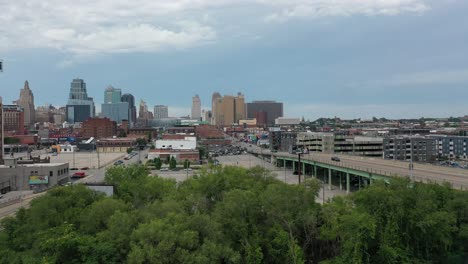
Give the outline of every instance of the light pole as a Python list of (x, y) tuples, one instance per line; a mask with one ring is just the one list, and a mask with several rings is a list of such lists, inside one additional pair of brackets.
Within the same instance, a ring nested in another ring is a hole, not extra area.
[(301, 182), (301, 155), (304, 154), (300, 152), (296, 153), (298, 154), (298, 183), (300, 186)]
[(99, 148), (99, 140), (97, 140), (96, 143), (96, 149), (98, 164), (98, 168), (97, 168), (99, 171), (100, 167), (100, 163)]

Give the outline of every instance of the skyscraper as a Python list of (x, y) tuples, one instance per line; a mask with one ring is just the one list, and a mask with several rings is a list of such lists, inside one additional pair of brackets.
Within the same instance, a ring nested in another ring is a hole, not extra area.
[(121, 96), (122, 92), (121, 89), (115, 88), (109, 85), (106, 89), (104, 93), (104, 103), (117, 103), (121, 102)]
[(121, 101), (121, 90), (108, 85), (104, 92), (104, 102), (101, 108), (102, 116), (109, 118), (109, 119), (118, 123), (122, 123), (122, 120), (129, 120), (129, 103)]
[(239, 93), (238, 92), (237, 96), (226, 95), (222, 97), (216, 92), (213, 96), (213, 103), (212, 124), (219, 126), (229, 126), (235, 123), (238, 123), (240, 119), (245, 119), (246, 115), (245, 102), (243, 94)]
[(137, 116), (141, 119), (147, 119), (147, 115), (148, 109), (146, 102), (143, 100), (141, 100), (139, 106), (139, 116)]
[(95, 107), (94, 102), (92, 97), (88, 97), (87, 93), (86, 84), (82, 79), (74, 79), (71, 84), (68, 102), (66, 108), (66, 112), (67, 122), (72, 123), (78, 122), (82, 122), (91, 117), (95, 117)]
[(275, 119), (279, 117), (283, 117), (283, 103), (279, 102), (271, 101), (254, 101), (247, 104), (247, 118), (257, 118), (257, 124), (263, 125), (268, 124), (266, 125), (271, 125), (275, 123)]
[(192, 119), (201, 120), (201, 101), (198, 95), (195, 95), (192, 99), (191, 117)]
[(154, 119), (161, 119), (168, 118), (168, 106), (162, 105), (155, 105), (154, 108)]
[(24, 126), (28, 128), (35, 124), (35, 116), (34, 97), (32, 91), (30, 90), (28, 81), (25, 81), (24, 87), (20, 92), (20, 97), (18, 101), (17, 100), (17, 105), (18, 105), (23, 108), (24, 112)]
[(212, 116), (211, 121), (212, 125), (216, 125), (217, 120), (216, 119), (215, 112), (216, 114), (216, 107), (218, 100), (222, 98), (220, 94), (221, 93), (215, 92), (212, 96)]
[(121, 98), (122, 103), (123, 102), (127, 102), (129, 105), (129, 122), (133, 127), (133, 125), (136, 121), (137, 117), (136, 109), (135, 100), (134, 96), (131, 94), (123, 94)]

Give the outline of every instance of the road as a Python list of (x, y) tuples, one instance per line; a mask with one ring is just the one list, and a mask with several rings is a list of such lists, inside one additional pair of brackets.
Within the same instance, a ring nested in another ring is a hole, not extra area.
[[(21, 192), (10, 192), (4, 195), (3, 200), (9, 203), (9, 205), (1, 207), (3, 206), (0, 202), (0, 219), (9, 216), (14, 215), (21, 207), (28, 208), (31, 200), (35, 198), (45, 194), (45, 192), (34, 194), (30, 191), (25, 191)], [(85, 170), (88, 176), (84, 178), (72, 181), (75, 183), (89, 183), (104, 182), (105, 172), (107, 168), (113, 165), (113, 160), (117, 158), (122, 157), (126, 154), (122, 153), (112, 153), (115, 155), (106, 155), (109, 157), (107, 160), (103, 160), (107, 163), (101, 163), (102, 167), (99, 169), (95, 169)], [(137, 155), (129, 160), (123, 160), (125, 165), (133, 164), (138, 163), (139, 159), (139, 155)], [(140, 154), (141, 160), (144, 160), (145, 153), (146, 155), (148, 150), (143, 150)], [(76, 171), (70, 171), (71, 176)], [(11, 205), (9, 201), (13, 202)], [(69, 158), (71, 156), (66, 156)]]
[[(446, 167), (420, 163), (414, 163), (414, 168), (411, 173), (409, 169), (409, 162), (394, 160), (385, 160), (381, 158), (374, 158), (345, 155), (327, 154), (312, 152), (311, 153), (302, 155), (301, 159), (320, 162), (346, 168), (354, 169), (392, 177), (390, 176), (410, 177), (412, 172), (414, 180), (424, 182), (435, 182), (440, 183), (447, 182), (452, 184), (453, 188), (467, 190), (468, 188), (468, 170), (464, 169)], [(261, 153), (275, 156), (297, 158), (297, 155), (281, 152), (271, 153), (269, 150), (261, 149), (253, 145), (243, 144), (250, 152), (261, 154)], [(337, 156), (340, 158), (340, 162), (335, 162), (331, 160), (331, 156)]]

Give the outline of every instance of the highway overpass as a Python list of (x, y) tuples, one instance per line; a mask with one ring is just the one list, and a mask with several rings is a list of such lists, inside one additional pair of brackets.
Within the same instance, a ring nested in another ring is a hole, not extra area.
[[(388, 179), (392, 177), (408, 177), (420, 182), (450, 183), (454, 189), (464, 190), (468, 190), (468, 170), (459, 168), (446, 167), (420, 163), (414, 163), (412, 171), (409, 162), (394, 160), (385, 160), (381, 158), (374, 158), (346, 155), (325, 154), (313, 152), (306, 154), (301, 154), (301, 163), (299, 166), (299, 155), (282, 152), (274, 152), (256, 147), (257, 146), (243, 145), (247, 147), (248, 152), (270, 159), (272, 163), (279, 167), (286, 166), (296, 171), (301, 165), (301, 173), (306, 175), (322, 178), (330, 185), (335, 184), (350, 191), (354, 188), (369, 184), (378, 179)], [(340, 161), (331, 161), (333, 156), (339, 157)]]

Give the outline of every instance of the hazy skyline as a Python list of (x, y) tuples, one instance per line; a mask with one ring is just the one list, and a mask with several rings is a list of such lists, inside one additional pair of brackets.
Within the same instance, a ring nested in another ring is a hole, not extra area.
[(254, 0), (236, 1), (232, 0), (114, 1), (18, 1), (0, 1), (0, 8), (5, 15), (0, 17), (0, 57), (4, 62), (4, 72), (0, 74), (0, 94), (6, 104), (18, 99), (20, 90), (27, 79), (34, 94), (36, 106), (45, 104), (66, 105), (71, 79), (78, 77), (86, 80), (89, 96), (93, 96), (97, 107), (103, 102), (104, 90), (109, 84), (135, 96), (136, 102), (143, 98), (151, 109), (156, 104), (169, 105), (169, 115), (174, 116), (190, 114), (192, 96), (199, 93), (203, 108), (211, 107), (211, 94), (216, 91), (224, 94), (245, 93), (247, 103), (254, 100), (275, 100), (284, 102), (285, 116), (312, 119), (320, 117), (366, 118), (374, 116), (394, 118), (458, 116), (468, 114), (466, 99), (468, 95), (468, 54), (465, 49), (468, 38), (468, 2), (452, 0), (335, 0)]

